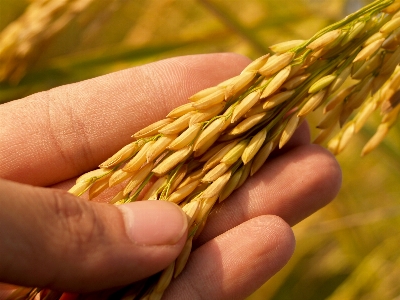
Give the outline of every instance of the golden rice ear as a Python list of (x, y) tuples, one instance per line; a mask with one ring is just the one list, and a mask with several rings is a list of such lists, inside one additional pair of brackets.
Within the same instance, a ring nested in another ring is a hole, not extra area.
[(191, 111), (175, 120), (171, 123), (165, 126), (157, 132), (167, 135), (171, 135), (178, 134), (185, 130), (189, 125), (190, 120), (191, 118), (195, 113), (195, 111)]
[(221, 160), (221, 164), (222, 163), (229, 165), (232, 165), (241, 157), (249, 142), (249, 140), (247, 139), (241, 141), (237, 144), (227, 153), (224, 156)]
[(222, 117), (215, 120), (203, 130), (199, 136), (194, 144), (194, 151), (196, 151), (209, 140), (219, 133), (224, 126), (226, 122), (225, 118)]
[(202, 198), (201, 197), (202, 192), (203, 193), (206, 188), (210, 186), (210, 183), (204, 182), (200, 182), (198, 185), (189, 196), (189, 197), (180, 203), (180, 207), (181, 206), (191, 201), (197, 200), (201, 201), (204, 199)]
[(221, 202), (223, 201), (230, 196), (230, 195), (237, 187), (241, 177), (243, 173), (244, 168), (242, 167), (233, 174), (224, 188), (220, 194), (219, 199), (218, 201)]
[[(217, 85), (218, 88), (222, 88), (225, 89), (226, 92), (227, 88), (234, 84), (238, 79), (240, 76), (241, 75), (237, 75), (222, 82)], [(245, 73), (250, 73), (248, 72), (247, 72)]]
[(377, 71), (382, 64), (382, 58), (379, 52), (376, 54), (370, 59), (363, 64), (352, 76), (353, 79), (361, 80), (363, 79), (372, 73)]
[(82, 175), (76, 179), (76, 183), (86, 182), (92, 180), (90, 179), (99, 178), (106, 175), (112, 171), (111, 169), (105, 169), (101, 168), (103, 169), (97, 169), (86, 173)]
[(325, 97), (327, 91), (326, 90), (321, 90), (310, 97), (308, 100), (300, 110), (297, 114), (297, 116), (301, 117), (305, 116), (317, 108), (323, 101)]
[(327, 149), (332, 152), (332, 154), (336, 155), (338, 152), (339, 143), (340, 141), (338, 136), (336, 136), (330, 140), (329, 141), (327, 145)]
[(242, 74), (252, 72), (257, 72), (268, 60), (270, 56), (270, 54), (265, 54), (267, 55), (264, 55), (251, 62), (241, 73)]
[(238, 93), (243, 90), (251, 84), (256, 76), (257, 76), (257, 72), (253, 71), (251, 72), (246, 72), (238, 76), (234, 82), (227, 87), (226, 96), (225, 98), (227, 99), (232, 96), (237, 94)]
[(352, 123), (345, 124), (347, 125), (343, 128), (340, 140), (339, 145), (337, 149), (338, 152), (336, 153), (341, 153), (344, 149), (353, 136), (355, 132), (355, 126), (354, 122), (350, 122)]
[[(366, 155), (367, 154), (378, 146), (382, 141), (388, 133), (391, 126), (393, 126), (397, 119), (400, 112), (400, 104), (396, 106), (387, 113), (383, 115), (382, 119), (382, 123), (379, 125), (377, 130), (373, 137), (370, 139), (364, 147), (362, 151), (362, 156)], [(395, 80), (399, 77), (398, 74), (393, 76), (394, 81)], [(390, 83), (393, 84), (393, 82)]]
[(171, 118), (167, 118), (162, 120), (161, 120), (154, 123), (140, 130), (133, 135), (136, 139), (138, 139), (152, 136), (158, 133), (159, 130), (168, 124), (172, 123), (175, 120)]
[(349, 96), (346, 100), (346, 101), (345, 105), (353, 110), (358, 108), (368, 97), (372, 88), (372, 82), (374, 78), (371, 73), (371, 75), (370, 75), (363, 79), (363, 81), (359, 83), (359, 87), (357, 92)]
[(198, 110), (191, 118), (189, 122), (189, 126), (190, 126), (194, 124), (199, 123), (210, 120), (211, 119), (216, 116), (224, 110), (226, 103), (227, 102), (222, 102), (209, 108), (204, 110)]
[(190, 174), (178, 185), (177, 189), (179, 189), (185, 186), (190, 183), (195, 182), (193, 181), (199, 180), (203, 177), (206, 172), (200, 169)]
[(270, 109), (286, 101), (295, 94), (296, 91), (295, 90), (291, 90), (289, 91), (285, 91), (274, 95), (268, 98), (267, 99), (264, 103), (263, 106), (264, 109)]
[(381, 47), (381, 48), (389, 51), (393, 51), (397, 50), (400, 40), (400, 28), (398, 28), (387, 38), (386, 38)]
[(216, 202), (218, 198), (218, 196), (207, 198), (202, 197), (202, 195), (201, 195), (197, 198), (202, 201), (201, 202), (201, 206), (200, 211), (195, 219), (194, 223), (199, 225), (196, 231), (194, 238), (195, 240), (198, 236), (199, 232), (200, 230), (200, 233), (204, 226), (206, 220), (212, 208)]
[(176, 260), (156, 276), (145, 280), (145, 289), (138, 291), (135, 296), (143, 295), (142, 299), (153, 300), (161, 299), (172, 278), (180, 274), (186, 263), (192, 248), (192, 240), (199, 236), (216, 201), (223, 201), (261, 168), (274, 149), (283, 147), (288, 142), (303, 119), (323, 103), (327, 102), (323, 110), (324, 115), (318, 126), (322, 129), (315, 142), (321, 143), (337, 129), (342, 128), (327, 145), (334, 154), (340, 153), (365, 123), (369, 116), (379, 107), (382, 119), (376, 133), (364, 147), (362, 156), (378, 146), (396, 120), (400, 111), (400, 0), (380, 0), (370, 4), (360, 11), (320, 31), (308, 41), (292, 41), (276, 44), (270, 48), (277, 53), (271, 56), (267, 54), (250, 63), (240, 74), (217, 85), (200, 91), (189, 98), (190, 103), (183, 104), (170, 112), (165, 119), (152, 124), (134, 134), (137, 141), (127, 145), (100, 165), (100, 169), (80, 176), (69, 192), (78, 196), (87, 191), (90, 200), (109, 187), (119, 186), (118, 193), (107, 202), (118, 205), (137, 200), (163, 200), (176, 203), (187, 216), (189, 237), (181, 253)]
[(370, 116), (376, 109), (378, 106), (376, 102), (368, 102), (367, 104), (362, 107), (356, 116), (354, 120), (355, 120), (355, 132), (357, 133), (364, 125)]
[(287, 52), (279, 55), (275, 55), (271, 56), (264, 66), (259, 69), (259, 73), (265, 77), (269, 77), (273, 75), (289, 65), (293, 60), (295, 56), (295, 52)]
[(127, 172), (121, 169), (119, 169), (113, 173), (109, 179), (109, 186), (112, 187), (120, 183), (133, 176), (135, 174), (132, 172)]
[(140, 148), (138, 142), (133, 142), (123, 147), (123, 148), (113, 155), (108, 159), (106, 161), (99, 165), (100, 168), (109, 168), (114, 166), (122, 162), (128, 158), (132, 155)]
[(292, 78), (290, 78), (290, 74), (289, 75), (288, 79), (291, 79), (284, 82), (281, 87), (284, 89), (288, 90), (292, 90), (298, 87), (302, 84), (309, 78), (311, 74), (309, 73), (304, 73), (306, 74), (301, 74), (296, 76)]
[[(324, 115), (325, 114), (337, 107), (338, 105), (343, 104), (343, 102), (354, 90), (356, 86), (354, 85), (347, 88), (340, 91), (340, 92), (333, 96), (327, 99), (330, 101), (325, 105), (325, 106), (323, 110)], [(317, 125), (317, 128), (324, 128), (319, 126), (321, 125)]]
[(162, 161), (153, 169), (153, 173), (157, 174), (158, 175), (163, 175), (172, 169), (176, 166), (182, 161), (183, 161), (191, 154), (193, 150), (193, 146), (188, 146), (186, 147), (181, 149), (173, 153)]
[(154, 160), (162, 154), (168, 147), (177, 137), (177, 135), (165, 135), (159, 138), (158, 138), (156, 142), (151, 145), (147, 150), (146, 157), (146, 161), (149, 162)]
[(363, 21), (359, 21), (361, 22), (358, 22), (352, 27), (350, 31), (343, 39), (340, 44), (342, 47), (352, 41), (356, 38), (365, 30), (365, 25), (367, 24)]
[(123, 191), (124, 196), (126, 196), (132, 192), (135, 188), (139, 187), (146, 178), (150, 173), (151, 172), (154, 165), (153, 163), (148, 163), (136, 173), (132, 176), (129, 182), (125, 187)]
[[(253, 117), (251, 116), (257, 115), (263, 113), (267, 113), (267, 109), (266, 111), (263, 107), (263, 103), (259, 103), (261, 102), (258, 103), (252, 107), (249, 111), (245, 113), (243, 117), (246, 118)], [(271, 115), (271, 112), (269, 112), (269, 115)]]
[(198, 92), (190, 97), (189, 98), (190, 101), (195, 102), (212, 94), (218, 91), (225, 90), (225, 87), (221, 86), (216, 86), (208, 88), (207, 88)]
[(379, 32), (378, 32), (374, 34), (367, 39), (362, 45), (364, 47), (366, 47), (372, 43), (378, 40), (383, 38), (384, 39), (385, 39), (387, 35)]
[(172, 262), (167, 268), (162, 271), (160, 277), (157, 282), (150, 295), (149, 300), (161, 300), (163, 294), (165, 290), (169, 285), (172, 279), (174, 272), (175, 266), (175, 262)]
[(288, 41), (276, 44), (269, 47), (271, 50), (272, 51), (278, 54), (281, 54), (291, 50), (291, 49), (295, 48), (299, 46), (305, 42), (305, 40), (290, 40), (292, 41)]
[(158, 195), (160, 194), (162, 189), (164, 188), (167, 183), (168, 179), (167, 176), (163, 176), (159, 178), (158, 178), (156, 182), (155, 181), (143, 197), (144, 200), (156, 200), (158, 199)]
[(376, 52), (381, 46), (385, 39), (384, 37), (373, 42), (367, 46), (362, 49), (358, 54), (353, 61), (353, 63), (364, 60), (367, 60), (375, 54)]
[(150, 141), (145, 144), (139, 151), (122, 169), (126, 172), (133, 172), (138, 171), (145, 162), (146, 162), (147, 158), (147, 152), (155, 142), (156, 141)]
[(168, 190), (165, 193), (165, 197), (168, 197), (171, 193), (175, 191), (177, 187), (178, 187), (185, 177), (188, 171), (188, 166), (189, 165), (185, 164), (181, 166), (180, 166), (178, 171), (174, 173), (170, 179), (169, 186)]
[(342, 71), (340, 73), (333, 81), (330, 86), (328, 92), (328, 94), (332, 94), (338, 90), (349, 76), (351, 72), (351, 65), (349, 65)]
[[(398, 11), (394, 11), (392, 12), (388, 12), (389, 14), (393, 14), (392, 19), (399, 18), (400, 16), (400, 12)], [(383, 12), (387, 12), (385, 11), (387, 9), (385, 9), (383, 10), (381, 11)], [(398, 7), (400, 7), (400, 2), (399, 5)], [(396, 3), (396, 0), (395, 1)]]
[(372, 137), (366, 144), (363, 148), (362, 151), (361, 155), (364, 156), (369, 153), (373, 150), (381, 143), (388, 133), (389, 131), (389, 125), (384, 123), (379, 125), (377, 130), (375, 134)]
[[(112, 170), (110, 169), (97, 169), (92, 171), (91, 171), (82, 175), (76, 180), (76, 184), (72, 187), (70, 188), (68, 192), (76, 196), (80, 196), (90, 188), (94, 183), (98, 181), (102, 181), (105, 178), (108, 183), (107, 177), (111, 176)], [(97, 184), (95, 188), (99, 188), (99, 184)]]
[(232, 123), (233, 123), (241, 117), (254, 105), (258, 102), (260, 98), (260, 94), (261, 94), (259, 90), (253, 92), (248, 95), (234, 108), (232, 117), (231, 122)]
[(186, 265), (192, 249), (192, 246), (193, 236), (190, 236), (186, 242), (185, 245), (176, 260), (174, 274), (174, 278), (175, 278), (180, 275)]
[(262, 120), (267, 114), (265, 111), (264, 113), (260, 113), (247, 118), (241, 122), (228, 133), (231, 135), (236, 135), (241, 134), (246, 132), (252, 128)]
[(329, 31), (316, 39), (307, 46), (307, 48), (315, 51), (327, 46), (328, 45), (336, 40), (341, 34), (341, 29), (337, 29), (335, 30)]
[(296, 115), (293, 115), (289, 120), (284, 129), (281, 136), (279, 143), (279, 148), (281, 149), (289, 140), (290, 139), (297, 128), (298, 125), (300, 121), (300, 117)]
[[(248, 172), (250, 172), (251, 177), (252, 176), (260, 169), (267, 159), (274, 148), (275, 148), (276, 144), (274, 141), (270, 141), (262, 147), (257, 153), (253, 160), (252, 165), (248, 164), (245, 166), (249, 166)], [(242, 184), (242, 180), (238, 183)], [(248, 173), (243, 173), (245, 174), (243, 175), (248, 174)], [(245, 178), (243, 181), (244, 182)]]
[(306, 68), (306, 61), (304, 61), (300, 63), (295, 63), (291, 64), (291, 71), (289, 75), (288, 80), (289, 80), (295, 77), (300, 75), (305, 74), (307, 73)]
[(337, 77), (336, 75), (328, 75), (321, 78), (313, 84), (311, 86), (308, 91), (309, 94), (313, 94), (318, 92), (324, 89), (330, 85)]
[(192, 225), (200, 210), (201, 204), (197, 199), (186, 204), (182, 207), (183, 212), (186, 214), (188, 221), (188, 227), (189, 229)]
[(251, 162), (245, 165), (241, 168), (243, 171), (241, 176), (237, 184), (235, 189), (237, 189), (242, 186), (250, 175), (250, 173), (252, 164)]
[(227, 171), (224, 175), (221, 176), (216, 180), (209, 186), (205, 189), (201, 196), (201, 198), (207, 199), (208, 198), (218, 197), (220, 193), (224, 187), (227, 183), (231, 175), (231, 171)]
[[(399, 94), (400, 96), (400, 91), (398, 90), (390, 97), (381, 98), (381, 114), (383, 115), (382, 122), (386, 122), (386, 121), (390, 116), (393, 112), (395, 110), (399, 107), (400, 103), (400, 99)], [(374, 102), (377, 104), (379, 103)]]
[(266, 138), (267, 134), (267, 130), (263, 129), (254, 136), (250, 141), (243, 152), (242, 156), (242, 160), (245, 165), (254, 158), (254, 157), (260, 149), (262, 146)]
[[(386, 123), (390, 126), (389, 127), (394, 125), (397, 120), (400, 109), (400, 104), (398, 104), (388, 112), (387, 113), (383, 113), (382, 119), (382, 123)], [(398, 99), (397, 101), (399, 101)]]
[(92, 183), (88, 181), (80, 181), (82, 182), (77, 182), (74, 186), (69, 189), (68, 192), (76, 196), (80, 196), (89, 188)]
[(390, 14), (397, 12), (400, 8), (400, 2), (396, 1), (395, 2), (383, 9), (382, 12), (384, 12)]
[(212, 182), (216, 180), (221, 176), (227, 171), (228, 171), (230, 167), (231, 166), (225, 163), (220, 163), (212, 169), (205, 175), (201, 181), (204, 182)]
[(392, 18), (391, 20), (386, 23), (380, 28), (379, 32), (383, 33), (384, 34), (389, 34), (395, 30), (400, 27), (400, 19), (398, 18)]
[(169, 118), (178, 118), (186, 114), (187, 113), (195, 110), (195, 107), (193, 107), (192, 103), (186, 103), (172, 110), (167, 116)]
[(218, 143), (218, 144), (212, 147), (203, 155), (201, 157), (198, 161), (199, 163), (203, 163), (206, 162), (223, 148), (230, 143), (228, 142), (221, 142), (223, 143)]
[(167, 199), (167, 201), (178, 203), (191, 194), (200, 183), (200, 180), (194, 180), (194, 181), (183, 186), (179, 188), (171, 194)]
[(192, 106), (197, 109), (207, 109), (218, 104), (219, 104), (225, 100), (225, 91), (223, 90), (217, 90), (217, 91), (211, 94), (206, 97), (200, 99), (195, 102), (192, 103)]
[(90, 186), (89, 191), (89, 200), (91, 200), (99, 195), (105, 190), (108, 188), (109, 188), (109, 178), (111, 175), (111, 173), (109, 173), (109, 174), (96, 181)]
[(186, 146), (192, 142), (197, 136), (201, 130), (202, 129), (202, 125), (201, 123), (197, 123), (192, 125), (171, 142), (168, 147), (171, 150), (178, 150)]
[(276, 74), (272, 79), (270, 82), (263, 91), (261, 95), (261, 98), (265, 98), (271, 95), (277, 91), (283, 84), (286, 80), (290, 74), (291, 66), (287, 66)]
[(238, 143), (238, 140), (236, 140), (229, 143), (222, 148), (216, 153), (211, 157), (207, 161), (204, 165), (203, 168), (204, 171), (207, 171), (214, 167), (220, 163), (222, 158)]
[(221, 135), (221, 133), (218, 133), (211, 137), (207, 140), (198, 148), (196, 150), (194, 153), (194, 158), (196, 158), (200, 157), (205, 153), (217, 142)]

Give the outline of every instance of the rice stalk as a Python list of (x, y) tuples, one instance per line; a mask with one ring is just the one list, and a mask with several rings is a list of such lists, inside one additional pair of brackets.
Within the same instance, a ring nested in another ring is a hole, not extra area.
[[(324, 116), (317, 127), (322, 130), (316, 141), (322, 144), (337, 126), (341, 129), (328, 143), (328, 148), (335, 154), (342, 152), (352, 138), (362, 127), (373, 112), (381, 107), (382, 120), (377, 132), (365, 146), (361, 154), (366, 154), (378, 146), (395, 122), (400, 110), (400, 38), (400, 10), (399, 0), (378, 0), (332, 25), (320, 31), (308, 40), (286, 42), (270, 47), (276, 53), (271, 56), (267, 54), (249, 64), (240, 75), (190, 96), (187, 103), (171, 111), (165, 119), (152, 124), (134, 134), (135, 141), (126, 146), (100, 165), (100, 169), (81, 176), (70, 192), (78, 197), (88, 190), (91, 199), (106, 189), (127, 180), (126, 184), (109, 202), (117, 205), (140, 200), (158, 200), (171, 201), (180, 205), (187, 215), (191, 225), (188, 241), (180, 257), (162, 272), (157, 282), (147, 286), (134, 299), (160, 299), (171, 280), (181, 272), (189, 256), (192, 242), (200, 233), (210, 212), (217, 201), (223, 201), (261, 168), (274, 148), (282, 148), (290, 139), (304, 118), (322, 105)], [(143, 194), (145, 188), (150, 188)]]
[(7, 26), (0, 34), (0, 82), (7, 80), (14, 84), (19, 82), (24, 75), (29, 66), (34, 63), (37, 58), (48, 41), (64, 28), (71, 20), (75, 18), (91, 4), (94, 0), (51, 0), (47, 1), (41, 0), (35, 0), (31, 4), (22, 16)]

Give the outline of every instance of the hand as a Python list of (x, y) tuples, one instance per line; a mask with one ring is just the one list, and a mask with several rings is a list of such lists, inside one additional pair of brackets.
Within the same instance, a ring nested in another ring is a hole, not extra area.
[[(174, 58), (61, 87), (0, 106), (0, 178), (5, 178), (0, 183), (0, 281), (27, 286), (37, 286), (66, 291), (87, 292), (128, 284), (161, 270), (176, 258), (185, 243), (187, 228), (186, 220), (176, 205), (161, 201), (146, 201), (126, 204), (123, 210), (111, 205), (79, 199), (65, 192), (79, 175), (94, 168), (131, 140), (131, 134), (151, 123), (164, 117), (170, 110), (186, 101), (187, 97), (202, 89), (216, 84), (239, 73), (249, 62), (246, 58), (232, 54), (213, 54)], [(307, 125), (303, 124), (289, 143), (240, 189), (216, 207), (198, 241), (186, 268), (167, 290), (164, 299), (240, 299), (250, 294), (283, 267), (293, 253), (295, 241), (290, 227), (325, 205), (335, 197), (341, 182), (340, 168), (332, 155), (321, 147), (311, 144)]]

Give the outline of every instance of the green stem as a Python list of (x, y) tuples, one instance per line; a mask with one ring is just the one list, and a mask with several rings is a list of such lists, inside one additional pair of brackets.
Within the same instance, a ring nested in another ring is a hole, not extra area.
[(290, 51), (293, 52), (297, 52), (302, 50), (308, 45), (312, 42), (326, 33), (333, 30), (338, 29), (345, 26), (350, 23), (366, 15), (372, 15), (386, 7), (392, 4), (395, 0), (378, 0), (364, 7), (358, 11), (349, 15), (345, 18), (331, 25), (326, 27), (318, 32), (311, 38), (302, 44), (295, 48)]

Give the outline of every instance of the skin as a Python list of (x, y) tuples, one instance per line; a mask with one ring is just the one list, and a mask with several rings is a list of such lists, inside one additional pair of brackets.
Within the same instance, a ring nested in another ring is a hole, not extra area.
[[(185, 242), (187, 230), (186, 220), (176, 205), (152, 201), (128, 204), (122, 209), (97, 201), (89, 202), (65, 193), (73, 184), (76, 177), (92, 169), (129, 142), (133, 133), (149, 124), (165, 117), (168, 112), (199, 90), (216, 84), (239, 73), (250, 62), (247, 58), (234, 54), (209, 54), (174, 58), (60, 87), (5, 104), (0, 106), (0, 204), (0, 281), (17, 285), (46, 287), (57, 290), (75, 292), (90, 292), (127, 284), (144, 278), (168, 266), (179, 254)], [(268, 159), (265, 166), (212, 212), (183, 273), (171, 284), (165, 294), (165, 299), (241, 299), (249, 295), (284, 266), (294, 252), (295, 240), (291, 227), (330, 202), (337, 195), (341, 182), (341, 171), (334, 157), (322, 147), (311, 144), (307, 124), (303, 123), (287, 145)], [(12, 287), (3, 285), (0, 295), (6, 295)], [(131, 224), (127, 215), (136, 213), (135, 224)]]

